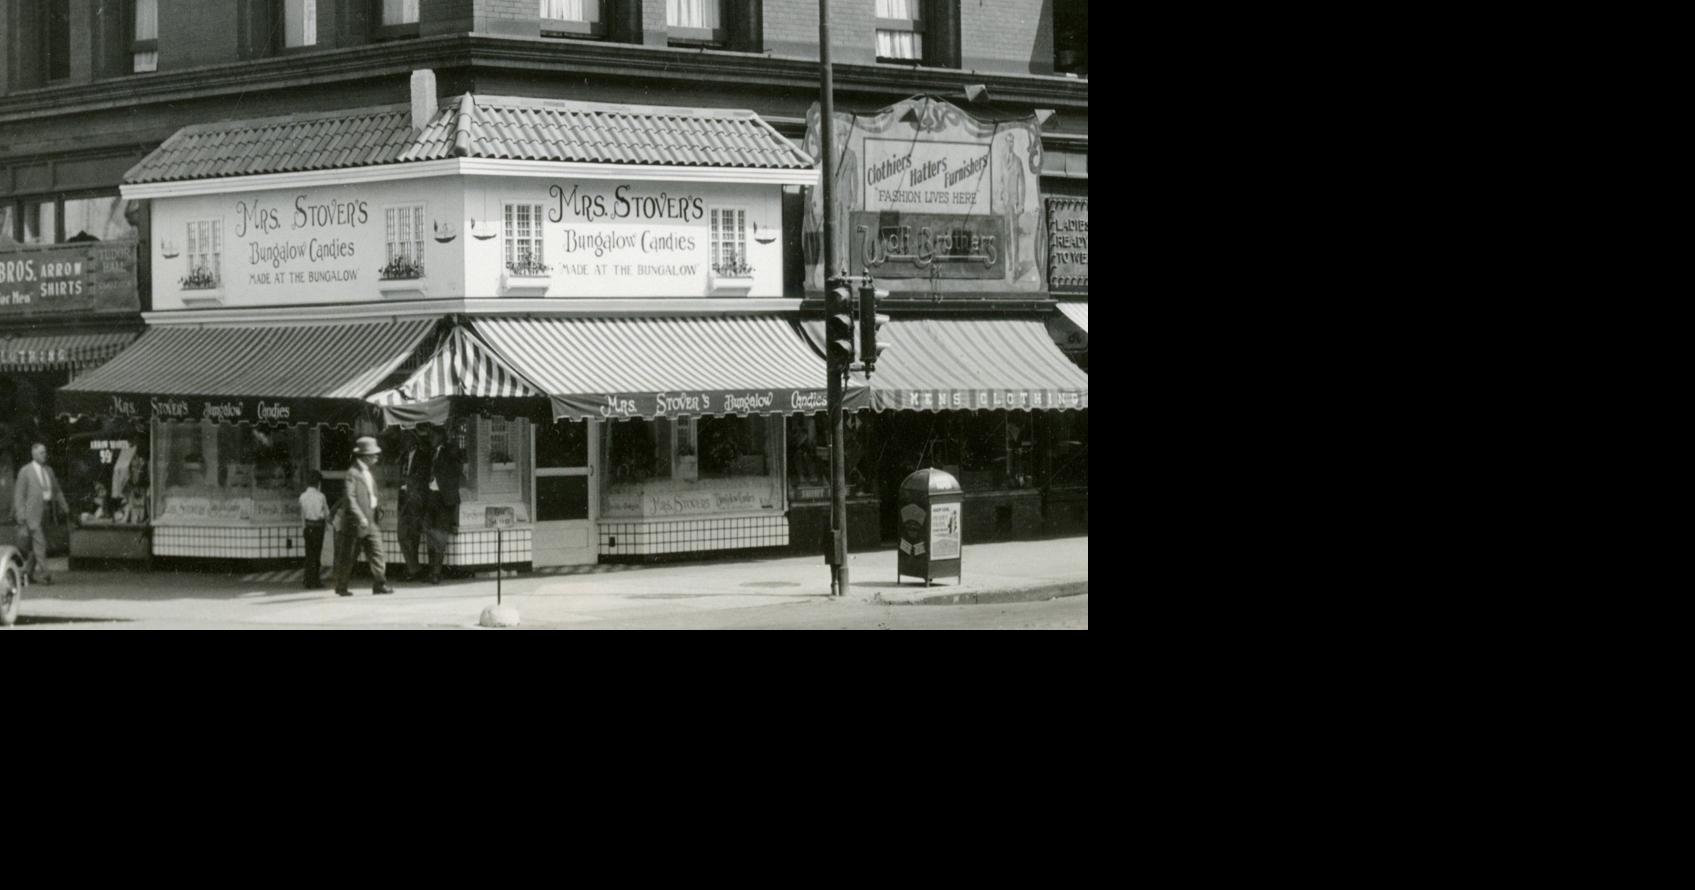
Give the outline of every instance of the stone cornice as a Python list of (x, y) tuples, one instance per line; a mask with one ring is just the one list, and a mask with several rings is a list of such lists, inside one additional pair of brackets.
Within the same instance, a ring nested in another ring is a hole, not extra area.
[[(739, 88), (816, 89), (819, 69), (814, 61), (768, 55), (591, 42), (573, 42), (460, 34), (385, 43), (107, 79), (90, 83), (28, 90), (0, 96), (0, 123), (4, 123), (216, 96), (305, 87), (404, 74), (418, 68), (518, 70), (679, 82), (723, 84)], [(1088, 109), (1088, 81), (1061, 77), (876, 65), (836, 64), (833, 73), (839, 98), (861, 96), (876, 103), (922, 92), (952, 93), (969, 84), (985, 84), (997, 104)]]

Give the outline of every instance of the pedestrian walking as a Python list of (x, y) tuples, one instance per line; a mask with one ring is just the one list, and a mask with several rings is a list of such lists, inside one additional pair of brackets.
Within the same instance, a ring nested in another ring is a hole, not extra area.
[(400, 492), (399, 537), (406, 567), (406, 580), (421, 580), (423, 576), (419, 558), (419, 549), (427, 526), (429, 505), (428, 491), (431, 451), (431, 430), (427, 424), (420, 424), (410, 438), (405, 456), (401, 459), (402, 471)]
[(28, 553), (24, 570), (39, 583), (52, 584), (52, 576), (47, 567), (48, 547), (45, 532), (45, 523), (70, 515), (70, 510), (56, 476), (47, 464), (47, 450), (45, 444), (37, 442), (31, 447), (32, 461), (19, 470), (13, 493), (13, 511), (17, 529), (17, 547)]
[(429, 467), (427, 532), (431, 569), (430, 582), (435, 585), (441, 582), (443, 563), (451, 536), (457, 530), (463, 457), (453, 443), (444, 435), (432, 450)]
[(334, 577), (336, 595), (351, 596), (348, 583), (354, 561), (359, 553), (363, 553), (372, 575), (374, 595), (389, 594), (395, 590), (387, 584), (380, 526), (383, 514), (372, 468), (378, 461), (381, 450), (373, 437), (360, 437), (355, 443), (353, 464), (347, 472), (344, 495), (338, 503), (333, 517), (336, 530), (336, 547)]
[(304, 528), (303, 533), (305, 548), (303, 570), (304, 588), (310, 590), (322, 588), (321, 569), (321, 559), (328, 513), (327, 501), (321, 490), (323, 474), (314, 470), (309, 476), (307, 489), (300, 495), (299, 501)]

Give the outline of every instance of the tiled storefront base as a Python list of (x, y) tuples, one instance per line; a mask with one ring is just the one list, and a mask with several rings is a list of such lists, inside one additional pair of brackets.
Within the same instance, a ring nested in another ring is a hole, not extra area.
[(160, 525), (153, 529), (153, 552), (155, 556), (176, 557), (195, 557), (211, 559), (277, 559), (300, 558), (303, 553), (302, 529), (298, 526), (278, 527), (192, 527)]
[[(497, 533), (494, 529), (460, 530), (451, 538), (445, 558), (445, 564), (449, 566), (492, 566), (496, 564)], [(499, 539), (500, 561), (504, 566), (532, 562), (532, 528), (512, 528), (504, 530)], [(383, 533), (385, 557), (390, 565), (405, 565), (396, 530), (385, 529)], [(429, 558), (427, 540), (421, 536), (417, 559), (419, 566), (427, 566)]]
[(625, 557), (697, 552), (786, 547), (790, 541), (787, 517), (778, 514), (769, 516), (659, 521), (602, 521), (598, 524), (599, 554), (604, 557)]
[[(302, 528), (297, 527), (200, 527), (158, 526), (153, 529), (153, 551), (156, 556), (254, 560), (299, 559), (303, 554)], [(472, 531), (461, 530), (449, 542), (445, 564), (452, 566), (495, 565), (497, 534), (492, 528)], [(532, 534), (529, 528), (506, 529), (500, 537), (501, 563), (509, 565), (531, 562), (532, 556)], [(404, 564), (396, 531), (385, 529), (383, 535), (385, 556), (390, 563)], [(421, 540), (419, 561), (422, 566), (428, 563), (427, 546)], [(332, 560), (333, 542), (326, 541), (326, 564)]]

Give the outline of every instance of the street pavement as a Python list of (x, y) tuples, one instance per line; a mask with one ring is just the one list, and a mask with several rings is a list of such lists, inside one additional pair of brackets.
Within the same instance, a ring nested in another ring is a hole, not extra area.
[[(940, 581), (927, 589), (921, 581), (895, 582), (895, 549), (850, 554), (850, 588), (844, 597), (829, 596), (829, 571), (819, 557), (735, 560), (649, 566), (598, 566), (502, 577), (500, 601), (517, 609), (525, 628), (936, 627), (1087, 627), (1088, 537), (1035, 541), (965, 546), (962, 579)], [(237, 575), (181, 572), (65, 571), (62, 558), (54, 568), (55, 584), (30, 586), (21, 605), (19, 628), (476, 628), (483, 609), (497, 603), (494, 573), (432, 585), (396, 582), (396, 595), (372, 597), (368, 581), (349, 598), (300, 589), (298, 571)]]

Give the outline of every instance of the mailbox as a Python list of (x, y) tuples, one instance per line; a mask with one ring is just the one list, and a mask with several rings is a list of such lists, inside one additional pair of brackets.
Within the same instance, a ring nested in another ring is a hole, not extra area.
[(927, 586), (937, 577), (961, 578), (963, 492), (958, 482), (951, 474), (935, 469), (923, 469), (909, 475), (900, 485), (898, 496), (900, 525), (897, 582), (908, 576), (924, 578)]

